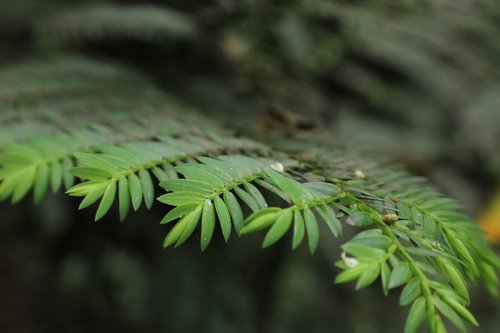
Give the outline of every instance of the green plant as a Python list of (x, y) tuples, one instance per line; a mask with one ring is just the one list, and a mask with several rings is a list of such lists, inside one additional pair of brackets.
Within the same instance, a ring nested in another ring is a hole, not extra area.
[[(342, 150), (290, 142), (269, 146), (233, 135), (188, 111), (179, 114), (180, 106), (166, 107), (168, 99), (152, 91), (123, 108), (112, 104), (100, 106), (107, 112), (97, 115), (80, 111), (85, 105), (100, 102), (101, 94), (85, 92), (84, 87), (94, 88), (102, 84), (102, 75), (109, 79), (111, 97), (125, 97), (119, 86), (125, 84), (125, 71), (86, 61), (73, 60), (69, 63), (59, 61), (47, 71), (37, 66), (34, 75), (29, 65), (17, 68), (16, 76), (24, 75), (19, 85), (11, 84), (6, 95), (10, 101), (18, 99), (23, 107), (13, 106), (16, 112), (2, 114), (4, 139), (1, 148), (0, 198), (19, 202), (32, 188), (36, 203), (41, 200), (49, 186), (57, 192), (64, 183), (70, 195), (83, 197), (80, 209), (100, 201), (95, 220), (102, 218), (117, 200), (121, 219), (125, 219), (131, 207), (136, 210), (144, 203), (149, 209), (155, 201), (155, 185), (159, 184), (168, 192), (157, 198), (169, 211), (162, 223), (175, 223), (165, 238), (164, 247), (182, 245), (196, 230), (201, 229), (201, 250), (206, 249), (218, 224), (227, 242), (233, 227), (239, 236), (267, 229), (262, 247), (272, 246), (288, 232), (293, 233), (293, 248), (297, 248), (306, 237), (311, 253), (316, 250), (320, 237), (319, 224), (324, 222), (335, 238), (339, 236), (346, 224), (360, 231), (352, 240), (342, 246), (346, 254), (337, 266), (344, 271), (335, 280), (339, 283), (357, 280), (356, 289), (367, 287), (380, 276), (384, 292), (402, 285), (401, 305), (412, 304), (406, 330), (413, 333), (426, 319), (431, 332), (443, 332), (442, 318), (447, 318), (463, 331), (465, 322), (478, 324), (465, 307), (470, 303), (466, 284), (480, 278), (492, 293), (496, 293), (498, 260), (482, 237), (480, 229), (462, 213), (458, 204), (429, 188), (426, 182), (384, 164), (367, 162)], [(42, 90), (30, 91), (30, 85), (36, 86), (36, 79), (46, 80), (46, 76), (56, 79), (53, 85), (38, 85)], [(47, 133), (22, 132), (21, 128), (30, 122)], [(306, 161), (297, 149), (304, 146), (316, 155)], [(72, 91), (78, 96), (65, 101), (60, 99), (61, 90)], [(12, 69), (0, 76), (0, 80), (9, 80), (16, 70)], [(66, 77), (64, 86), (57, 85), (57, 72)], [(273, 196), (282, 201), (269, 206), (267, 198)], [(86, 70), (87, 79), (77, 74), (85, 66), (95, 71)], [(141, 107), (144, 111), (138, 114), (131, 106)], [(18, 136), (11, 136), (9, 132), (14, 127)], [(78, 78), (73, 89), (71, 77)]]
[[(336, 239), (347, 227), (357, 234), (342, 246), (343, 254), (336, 266), (342, 271), (336, 278), (337, 283), (356, 281), (356, 289), (364, 288), (380, 279), (384, 294), (402, 286), (400, 305), (410, 307), (405, 332), (416, 332), (425, 322), (429, 332), (447, 332), (442, 320), (448, 320), (461, 331), (467, 331), (466, 324), (479, 325), (469, 310), (469, 285), (480, 279), (493, 295), (497, 295), (499, 260), (475, 223), (465, 215), (457, 202), (440, 194), (425, 181), (379, 159), (356, 154), (353, 149), (330, 144), (331, 136), (323, 137), (320, 142), (268, 129), (263, 140), (249, 131), (242, 134), (172, 96), (167, 95), (146, 77), (124, 66), (73, 55), (46, 55), (69, 41), (101, 42), (103, 38), (129, 38), (142, 40), (191, 39), (201, 32), (192, 18), (172, 11), (145, 7), (99, 6), (95, 5), (80, 12), (64, 11), (48, 27), (38, 20), (32, 24), (43, 58), (5, 67), (0, 73), (0, 199), (18, 203), (31, 192), (38, 204), (50, 189), (56, 193), (64, 186), (68, 195), (82, 197), (81, 210), (97, 203), (96, 221), (108, 214), (116, 201), (121, 221), (144, 204), (149, 210), (158, 200), (166, 214), (161, 223), (169, 225), (163, 247), (179, 246), (199, 231), (201, 251), (208, 247), (217, 228), (228, 242), (234, 230), (238, 236), (265, 231), (262, 247), (269, 247), (291, 233), (293, 250), (306, 241), (311, 253), (316, 252), (320, 239), (330, 239), (323, 231), (328, 230)], [(310, 59), (295, 48), (286, 61), (314, 78), (340, 60), (327, 57), (322, 53)], [(293, 45), (289, 31), (301, 31), (307, 19), (298, 15), (294, 6), (286, 9), (278, 30), (286, 46), (272, 55), (280, 60)], [(342, 5), (332, 7), (326, 2), (312, 0), (306, 8), (307, 15), (347, 19), (355, 9)], [(383, 109), (386, 92), (366, 88), (365, 98), (377, 109)], [(341, 68), (339, 77), (349, 81), (351, 72), (367, 74), (363, 66), (355, 63)], [(341, 45), (342, 54), (356, 51), (335, 35), (328, 45)], [(267, 54), (256, 53), (258, 61), (268, 61)], [(395, 96), (400, 101), (407, 101), (405, 94)], [(122, 26), (120, 17), (125, 14), (127, 25)], [(387, 107), (389, 116), (397, 111)], [(246, 68), (254, 74), (260, 71)]]

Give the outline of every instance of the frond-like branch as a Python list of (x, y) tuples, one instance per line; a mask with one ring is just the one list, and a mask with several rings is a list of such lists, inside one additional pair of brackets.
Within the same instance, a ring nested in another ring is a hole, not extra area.
[[(73, 155), (78, 152), (100, 152), (103, 145), (122, 144), (139, 140), (155, 140), (163, 136), (163, 141), (168, 140), (167, 136), (186, 136), (188, 140), (198, 137), (200, 133), (216, 142), (226, 141), (227, 150), (242, 147), (255, 149), (264, 147), (248, 140), (233, 138), (210, 120), (195, 113), (161, 94), (143, 79), (133, 74), (128, 75), (115, 67), (82, 59), (70, 59), (65, 61), (45, 64), (37, 63), (16, 67), (0, 73), (0, 87), (4, 93), (0, 98), (0, 105), (6, 110), (0, 117), (2, 121), (0, 128), (0, 201), (11, 197), (14, 203), (20, 201), (33, 187), (35, 202), (39, 202), (46, 193), (49, 181), (54, 192), (59, 190), (63, 180), (67, 188), (71, 187), (75, 179), (68, 169), (77, 164)], [(104, 89), (109, 92), (105, 99), (102, 93), (87, 92), (87, 87), (95, 90)], [(142, 85), (141, 93), (131, 93), (134, 84)], [(202, 142), (199, 146), (209, 145), (210, 139), (199, 138)], [(189, 152), (177, 151), (181, 155)], [(201, 126), (204, 132), (198, 131)]]
[[(134, 210), (138, 210), (143, 200), (148, 209), (152, 207), (155, 197), (154, 190), (155, 184), (165, 181), (170, 178), (178, 178), (177, 172), (173, 165), (183, 162), (195, 156), (212, 154), (217, 155), (223, 152), (234, 151), (245, 151), (249, 152), (254, 149), (262, 149), (262, 147), (250, 141), (235, 139), (225, 144), (206, 137), (197, 137), (193, 136), (185, 140), (159, 136), (157, 143), (152, 141), (127, 143), (120, 146), (101, 146), (99, 154), (77, 153), (76, 157), (84, 166), (75, 168), (71, 170), (72, 175), (86, 181), (68, 190), (68, 195), (84, 197), (79, 209), (85, 208), (102, 198), (96, 216), (96, 220), (100, 219), (107, 213), (115, 199), (117, 186), (118, 190), (120, 218), (124, 220), (128, 213), (131, 202)], [(155, 176), (157, 182), (152, 181), (151, 173)]]
[(95, 4), (86, 6), (76, 9), (72, 8), (66, 12), (62, 11), (56, 15), (42, 20), (35, 29), (42, 39), (47, 41), (59, 38), (67, 41), (88, 40), (96, 40), (116, 38), (132, 38), (142, 40), (154, 40), (174, 37), (179, 38), (191, 37), (197, 30), (194, 20), (187, 14), (163, 7), (150, 5), (125, 5)]
[(430, 332), (445, 332), (443, 320), (447, 319), (460, 330), (465, 331), (465, 323), (478, 324), (467, 308), (470, 303), (468, 285), (478, 279), (482, 280), (492, 294), (497, 294), (499, 260), (473, 221), (463, 214), (458, 203), (440, 194), (420, 178), (414, 177), (394, 166), (355, 154), (351, 149), (330, 147), (304, 138), (296, 139), (276, 133), (254, 140), (237, 137), (214, 122), (164, 95), (145, 79), (114, 66), (75, 59), (56, 63), (33, 63), (0, 72), (0, 126), (0, 201), (9, 198), (16, 204), (33, 189), (35, 201), (39, 202), (50, 188), (56, 192), (65, 184), (69, 195), (83, 198), (80, 209), (100, 201), (95, 218), (101, 219), (117, 200), (122, 221), (132, 209), (137, 210), (144, 204), (150, 209), (156, 196), (156, 184), (168, 191), (157, 199), (168, 207), (162, 224), (174, 224), (165, 238), (164, 247), (179, 246), (189, 239), (200, 224), (200, 249), (207, 249), (218, 224), (225, 240), (229, 240), (233, 227), (239, 236), (266, 230), (262, 247), (272, 246), (290, 232), (294, 250), (307, 239), (311, 254), (318, 248), (322, 221), (335, 238), (350, 227), (356, 235), (341, 248), (345, 251), (337, 265), (342, 271), (335, 281), (342, 283), (357, 280), (356, 289), (364, 288), (380, 278), (384, 294), (402, 286), (400, 301), (402, 306), (411, 305), (405, 332), (415, 332), (426, 322)]
[[(282, 162), (260, 159), (254, 159), (239, 155), (234, 156), (224, 156), (219, 159), (200, 157), (201, 164), (187, 164), (176, 167), (176, 171), (187, 179), (175, 180), (165, 180), (160, 185), (171, 192), (160, 197), (159, 202), (175, 207), (166, 216), (161, 223), (168, 223), (175, 220), (180, 219), (167, 236), (164, 243), (165, 247), (175, 244), (176, 247), (185, 242), (193, 232), (202, 217), (202, 228), (201, 247), (204, 251), (211, 241), (217, 215), (226, 242), (231, 234), (231, 222), (239, 235), (244, 223), (243, 211), (236, 197), (240, 198), (251, 211), (258, 212), (266, 211), (267, 204), (261, 191), (254, 184), (266, 176), (266, 169), (278, 166), (283, 167)], [(268, 189), (274, 189), (275, 185), (260, 183)]]

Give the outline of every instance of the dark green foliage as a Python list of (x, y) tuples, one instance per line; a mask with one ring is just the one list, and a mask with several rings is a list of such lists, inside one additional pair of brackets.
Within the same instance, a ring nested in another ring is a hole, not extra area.
[[(354, 4), (341, 1), (309, 0), (272, 5), (263, 1), (222, 1), (217, 5), (196, 5), (191, 1), (172, 9), (164, 6), (86, 3), (56, 11), (41, 11), (40, 17), (17, 21), (10, 26), (12, 30), (29, 31), (34, 49), (24, 62), (13, 64), (5, 62), (0, 75), (0, 199), (18, 203), (31, 192), (37, 204), (49, 191), (58, 192), (65, 186), (67, 195), (81, 197), (80, 210), (96, 204), (95, 220), (100, 220), (116, 205), (122, 222), (132, 210), (157, 206), (165, 211), (166, 236), (163, 247), (178, 247), (198, 233), (201, 250), (205, 251), (218, 231), (227, 243), (232, 235), (263, 234), (262, 248), (271, 247), (286, 237), (294, 250), (303, 244), (313, 255), (321, 242), (331, 242), (349, 228), (357, 234), (343, 246), (336, 283), (356, 282), (356, 289), (363, 289), (379, 279), (385, 296), (394, 289), (401, 289), (399, 304), (410, 308), (404, 332), (416, 332), (425, 324), (430, 332), (445, 332), (444, 319), (463, 332), (466, 324), (479, 325), (469, 310), (469, 286), (479, 280), (496, 296), (500, 262), (478, 227), (455, 201), (442, 195), (423, 180), (377, 158), (357, 155), (352, 147), (339, 147), (353, 136), (352, 126), (340, 127), (336, 142), (318, 127), (302, 131), (300, 121), (277, 129), (265, 123), (263, 133), (256, 133), (246, 126), (261, 103), (248, 95), (258, 95), (274, 104), (295, 105), (298, 90), (306, 101), (309, 95), (321, 94), (311, 113), (338, 99), (338, 109), (371, 109), (382, 118), (416, 124), (425, 131), (442, 127), (448, 117), (432, 118), (437, 109), (453, 110), (456, 106), (490, 98), (488, 92), (497, 88), (498, 76), (479, 82), (475, 75), (494, 68), (500, 45), (490, 33), (482, 35), (486, 40), (479, 59), (475, 55), (477, 41), (455, 33), (457, 28), (466, 29), (469, 36), (492, 29), (500, 11), (495, 4), (480, 0), (472, 11), (423, 1), (411, 1), (393, 4), (388, 1), (364, 1)], [(123, 43), (132, 42), (157, 51), (151, 57), (168, 55), (166, 60), (142, 61), (137, 68), (154, 76), (162, 85), (153, 84), (144, 73), (129, 68), (136, 59), (121, 59), (124, 64), (92, 59), (97, 54), (117, 57)], [(200, 62), (213, 60), (218, 53), (236, 79), (221, 80), (223, 70), (205, 78), (190, 67)], [(448, 24), (442, 29), (433, 29), (434, 16), (446, 15)], [(225, 121), (218, 121), (217, 113), (206, 114), (218, 108), (232, 111)], [(456, 85), (442, 85), (438, 80), (443, 73), (454, 78)], [(0, 5), (0, 16), (4, 7), (21, 14), (24, 9), (8, 2)], [(350, 113), (338, 123), (360, 125)], [(320, 91), (328, 86), (342, 87), (331, 96)], [(361, 131), (355, 133), (357, 141), (374, 140)], [(421, 18), (420, 29), (413, 29), (412, 20)], [(316, 94), (306, 91), (308, 83), (317, 88)], [(186, 62), (172, 63), (180, 55), (186, 56)], [(460, 22), (466, 13), (471, 18), (465, 25)], [(399, 54), (387, 63), (386, 54)], [(226, 103), (218, 105), (217, 100), (222, 94)], [(159, 86), (172, 90), (170, 97)], [(61, 55), (57, 53), (79, 53), (83, 55)], [(403, 83), (408, 89), (394, 89)], [(462, 46), (456, 56), (455, 44)], [(305, 101), (297, 108), (308, 108)], [(239, 14), (239, 20), (227, 19)]]

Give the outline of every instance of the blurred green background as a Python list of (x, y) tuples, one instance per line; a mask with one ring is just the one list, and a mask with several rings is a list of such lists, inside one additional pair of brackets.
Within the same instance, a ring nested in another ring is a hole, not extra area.
[[(113, 1), (1, 0), (0, 5), (0, 70), (29, 59), (43, 59), (62, 54), (77, 54), (129, 66), (155, 82), (168, 94), (249, 136), (265, 136), (271, 128), (290, 136), (333, 142), (388, 157), (417, 174), (429, 177), (442, 191), (463, 203), (469, 213), (477, 217), (497, 190), (500, 177), (500, 5), (498, 1), (476, 0), (359, 0), (355, 1), (321, 0), (217, 0), (196, 1), (140, 0)], [(36, 207), (28, 200), (17, 206), (0, 203), (0, 332), (287, 332), (330, 332), (349, 333), (402, 332), (406, 310), (397, 307), (397, 294), (385, 299), (377, 286), (355, 294), (353, 286), (332, 285), (340, 241), (324, 238), (316, 255), (311, 257), (304, 248), (292, 253), (286, 241), (271, 249), (261, 250), (258, 236), (224, 243), (219, 237), (205, 254), (199, 252), (196, 238), (180, 249), (164, 251), (159, 247), (167, 229), (157, 224), (164, 212), (160, 209), (142, 210), (120, 225), (116, 215), (94, 224), (91, 213), (77, 212), (77, 202), (62, 195), (52, 195)], [(482, 326), (472, 332), (498, 332), (500, 304), (479, 287), (473, 290), (473, 310)]]

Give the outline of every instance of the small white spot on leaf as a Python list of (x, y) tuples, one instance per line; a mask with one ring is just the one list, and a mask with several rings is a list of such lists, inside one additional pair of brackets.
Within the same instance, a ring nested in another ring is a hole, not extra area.
[(271, 165), (271, 168), (276, 171), (280, 172), (284, 172), (284, 166), (279, 162), (276, 163)]
[(356, 259), (352, 257), (348, 257), (345, 251), (341, 253), (341, 257), (342, 259), (349, 268), (351, 268), (355, 267), (359, 265), (359, 261)]
[(366, 177), (365, 173), (361, 170), (356, 170), (355, 173), (355, 177), (361, 179), (367, 178)]

